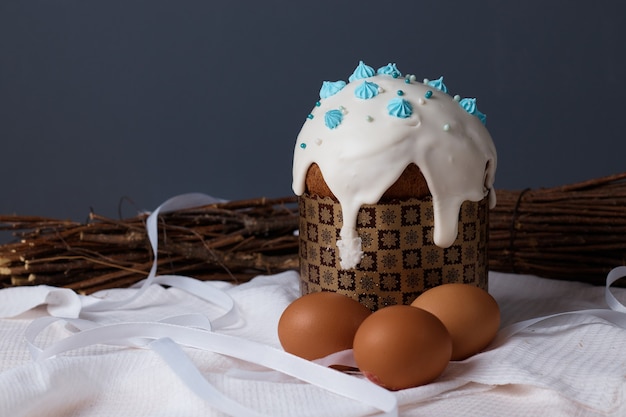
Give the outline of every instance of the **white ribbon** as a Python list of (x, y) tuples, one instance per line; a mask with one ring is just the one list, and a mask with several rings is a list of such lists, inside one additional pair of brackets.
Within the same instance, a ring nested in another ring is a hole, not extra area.
[[(205, 350), (240, 359), (269, 369), (268, 373), (281, 373), (315, 385), (333, 393), (361, 402), (383, 412), (385, 416), (397, 417), (397, 400), (394, 394), (366, 380), (331, 369), (327, 366), (342, 361), (353, 365), (351, 351), (341, 352), (316, 362), (311, 362), (270, 346), (236, 337), (215, 332), (236, 323), (240, 319), (233, 298), (210, 283), (179, 275), (157, 275), (158, 217), (160, 213), (215, 203), (217, 199), (201, 194), (186, 194), (169, 199), (154, 211), (146, 220), (146, 227), (154, 258), (151, 269), (146, 279), (136, 285), (138, 289), (132, 296), (119, 300), (95, 299), (89, 296), (83, 299), (82, 308), (77, 311), (75, 303), (70, 317), (59, 315), (39, 318), (33, 321), (26, 330), (25, 337), (34, 360), (41, 361), (65, 352), (99, 343), (135, 347), (150, 348), (158, 354), (187, 387), (214, 407), (229, 415), (247, 417), (266, 416), (235, 402), (214, 388), (182, 350), (181, 346)], [(223, 314), (212, 320), (197, 314), (169, 317), (157, 322), (127, 322), (103, 325), (80, 317), (82, 313), (102, 312), (123, 308), (140, 297), (153, 284), (169, 285), (184, 290), (223, 309)], [(44, 348), (38, 347), (36, 343), (37, 336), (50, 325), (61, 320), (67, 323), (66, 328), (75, 333)], [(266, 372), (242, 371), (238, 376), (267, 376)], [(63, 313), (61, 309), (52, 309), (48, 306), (49, 313)], [(50, 293), (57, 297), (62, 294)]]
[(626, 306), (619, 302), (610, 290), (611, 285), (616, 281), (621, 278), (626, 277), (626, 266), (620, 266), (612, 269), (608, 275), (606, 280), (605, 297), (607, 304), (611, 310), (617, 311), (622, 313), (626, 313)]
[(181, 380), (186, 382), (187, 386), (198, 396), (204, 399), (217, 409), (228, 414), (244, 417), (264, 417), (264, 415), (245, 407), (234, 401), (224, 396), (211, 385), (207, 383), (203, 376), (195, 365), (182, 350), (178, 344), (169, 338), (166, 337), (156, 340), (149, 345), (167, 364), (172, 370)]
[[(396, 397), (388, 391), (366, 380), (354, 377), (304, 359), (267, 345), (236, 337), (181, 325), (157, 322), (127, 322), (86, 328), (43, 349), (33, 348), (37, 362), (53, 357), (64, 352), (97, 344), (118, 343), (123, 340), (147, 340), (144, 345), (133, 343), (136, 347), (160, 347), (156, 350), (173, 370), (178, 369), (181, 353), (171, 347), (172, 342), (184, 346), (213, 352), (243, 360), (289, 375), (332, 392), (364, 403), (382, 411), (389, 416), (397, 416), (397, 404)], [(216, 392), (204, 378), (200, 380), (194, 372), (186, 371), (177, 374), (186, 385), (195, 392), (211, 393), (210, 396), (218, 395), (223, 397), (224, 404), (230, 404), (222, 394)], [(60, 318), (45, 317), (36, 330), (40, 331)], [(37, 331), (28, 333), (27, 339), (33, 347)], [(241, 415), (237, 410), (228, 408), (220, 410), (231, 415)], [(187, 359), (180, 365), (186, 369), (190, 368)], [(66, 319), (69, 324), (76, 324), (76, 319)]]
[(198, 193), (192, 193), (176, 196), (171, 198), (166, 201), (153, 212), (149, 216), (146, 221), (146, 227), (147, 233), (153, 254), (153, 262), (147, 278), (143, 282), (143, 284), (137, 292), (132, 296), (124, 300), (112, 301), (103, 300), (88, 306), (84, 306), (84, 311), (101, 311), (110, 310), (122, 307), (130, 303), (142, 295), (149, 286), (154, 282), (156, 275), (158, 263), (158, 218), (159, 214), (173, 211), (186, 209), (215, 203), (221, 201), (213, 197)]

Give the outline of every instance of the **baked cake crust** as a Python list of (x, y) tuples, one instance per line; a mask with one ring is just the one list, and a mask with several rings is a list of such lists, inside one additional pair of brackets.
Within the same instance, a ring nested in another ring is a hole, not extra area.
[[(411, 198), (423, 198), (431, 195), (425, 179), (420, 169), (415, 164), (411, 163), (406, 168), (398, 179), (387, 190), (380, 199), (380, 202), (387, 202), (393, 200), (401, 200)], [(318, 165), (314, 162), (309, 168), (306, 177), (306, 189), (309, 194), (324, 197), (330, 197), (337, 202), (337, 199), (328, 186)]]

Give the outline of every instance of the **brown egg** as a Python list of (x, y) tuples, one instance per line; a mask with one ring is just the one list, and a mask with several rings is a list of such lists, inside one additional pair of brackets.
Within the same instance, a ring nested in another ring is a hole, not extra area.
[(463, 360), (483, 350), (494, 339), (500, 324), (500, 312), (497, 302), (489, 293), (475, 286), (467, 284), (453, 283), (455, 284), (446, 284), (429, 289), (414, 300), (410, 305), (431, 312), (443, 322), (451, 336), (453, 345), (452, 360)]
[(317, 359), (339, 351), (352, 348), (353, 339), (359, 325), (371, 314), (370, 310), (358, 302), (344, 295), (331, 292), (319, 292), (305, 295), (297, 299), (288, 306), (282, 314), (278, 324), (278, 337), (285, 351), (309, 360)]
[(419, 386), (431, 382), (441, 374), (449, 362), (452, 349), (451, 339), (444, 325), (432, 314), (424, 310), (404, 305), (396, 305), (377, 310), (361, 324), (355, 336), (353, 349), (356, 363), (366, 377), (375, 383), (391, 390), (396, 390)]

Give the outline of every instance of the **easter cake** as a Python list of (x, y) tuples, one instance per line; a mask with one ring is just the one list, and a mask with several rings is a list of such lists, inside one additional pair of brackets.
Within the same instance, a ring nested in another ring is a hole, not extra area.
[(497, 161), (495, 146), (485, 126), (486, 116), (477, 109), (476, 99), (450, 95), (442, 79), (418, 81), (416, 76), (402, 73), (391, 63), (376, 69), (361, 61), (347, 81), (325, 81), (322, 85), (319, 99), (308, 116), (296, 140), (293, 163), (293, 190), (300, 198), (300, 268), (302, 293), (333, 291), (347, 295), (374, 310), (392, 304), (408, 304), (426, 289), (446, 283), (461, 282), (487, 289), (487, 264), (488, 210), (496, 201), (493, 186)]

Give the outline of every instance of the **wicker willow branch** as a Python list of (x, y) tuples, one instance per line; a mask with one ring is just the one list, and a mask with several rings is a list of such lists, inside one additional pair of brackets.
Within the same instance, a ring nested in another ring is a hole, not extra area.
[[(552, 278), (583, 281), (598, 284), (603, 283), (606, 275), (613, 267), (626, 264), (626, 173), (559, 187), (517, 191), (498, 190), (498, 206), (490, 212), (489, 262), (490, 270), (532, 274)], [(184, 274), (207, 280), (217, 279), (243, 282), (258, 274), (273, 273), (298, 268), (298, 238), (294, 234), (298, 226), (298, 210), (295, 196), (275, 199), (254, 199), (229, 202), (162, 214), (159, 225), (159, 274)], [(69, 287), (83, 293), (90, 293), (101, 289), (131, 285), (146, 276), (152, 264), (152, 255), (145, 230), (146, 214), (119, 221), (91, 213), (88, 222), (82, 223), (31, 216), (0, 216), (0, 230), (12, 230), (18, 240), (0, 246), (0, 287), (44, 284)]]
[(498, 205), (490, 214), (489, 266), (491, 270), (533, 274), (552, 278), (583, 281), (598, 284), (603, 284), (607, 274), (614, 267), (626, 264), (626, 173), (614, 175), (559, 187), (517, 191), (498, 191)]
[[(200, 279), (220, 279), (241, 282), (259, 274), (274, 273), (298, 267), (298, 238), (293, 234), (298, 225), (297, 198), (243, 200), (172, 212), (161, 215), (159, 225), (158, 270), (160, 274), (188, 274)], [(0, 229), (12, 230), (20, 240), (0, 246), (0, 286), (9, 286), (45, 284), (69, 287), (84, 293), (90, 293), (101, 289), (131, 285), (146, 276), (152, 264), (152, 255), (145, 229), (146, 214), (123, 220), (114, 220), (92, 213), (87, 224), (30, 216), (0, 216)]]

